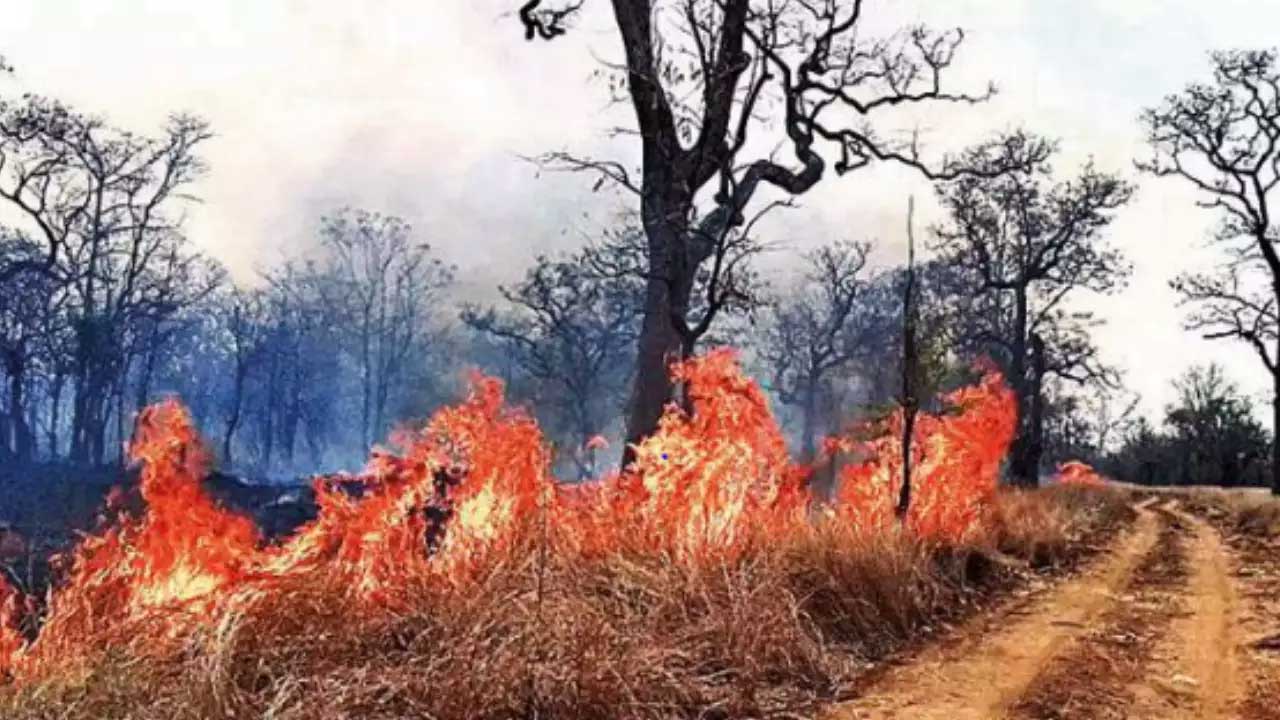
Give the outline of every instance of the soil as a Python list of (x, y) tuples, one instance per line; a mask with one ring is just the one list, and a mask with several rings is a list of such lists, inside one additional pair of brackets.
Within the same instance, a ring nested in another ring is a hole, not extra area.
[(823, 716), (832, 720), (950, 720), (1096, 718), (1280, 720), (1280, 539), (1237, 536), (1195, 502), (1173, 494), (1148, 496), (1135, 506), (1139, 516), (1131, 529), (1117, 537), (1112, 548), (1072, 577), (1027, 590), (1021, 599), (955, 628), (950, 637), (894, 661), (855, 699), (836, 706)]

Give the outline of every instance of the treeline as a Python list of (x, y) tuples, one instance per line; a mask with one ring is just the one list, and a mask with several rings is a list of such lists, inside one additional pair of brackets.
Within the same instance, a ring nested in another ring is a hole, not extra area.
[(1177, 401), (1167, 406), (1161, 427), (1154, 427), (1144, 418), (1126, 418), (1117, 446), (1103, 449), (1097, 464), (1112, 476), (1133, 483), (1148, 485), (1268, 486), (1270, 482), (1272, 435), (1256, 420), (1253, 401), (1225, 377), (1219, 365), (1192, 367), (1174, 383)]
[(193, 185), (207, 170), (199, 152), (212, 133), (202, 119), (175, 115), (155, 137), (123, 130), (52, 99), (30, 95), (0, 100), (0, 195), (8, 225), (0, 226), (0, 358), (4, 383), (0, 430), (0, 462), (67, 461), (84, 466), (119, 463), (137, 410), (161, 396), (180, 394), (221, 449), (225, 462), (250, 465), (263, 471), (338, 462), (380, 438), (392, 424), (440, 401), (439, 364), (450, 352), (443, 338), (440, 295), (453, 276), (402, 220), (356, 210), (340, 210), (322, 220), (316, 251), (273, 269), (247, 286), (233, 284), (221, 264), (193, 248), (181, 228)]
[[(1123, 287), (1132, 268), (1107, 231), (1135, 192), (1131, 182), (1090, 162), (1074, 169), (1055, 167), (1059, 143), (1023, 130), (1007, 131), (952, 157), (945, 173), (912, 162), (930, 181), (944, 213), (921, 233), (930, 260), (902, 267), (868, 268), (869, 242), (831, 241), (782, 263), (796, 270), (782, 277), (761, 275), (759, 259), (774, 249), (755, 228), (778, 201), (751, 215), (709, 215), (689, 239), (692, 254), (655, 253), (654, 234), (666, 232), (639, 215), (625, 215), (576, 252), (540, 256), (490, 304), (460, 304), (453, 290), (454, 272), (404, 220), (360, 209), (337, 209), (321, 219), (311, 249), (256, 276), (235, 282), (218, 262), (193, 248), (181, 226), (195, 182), (208, 170), (199, 154), (211, 131), (198, 117), (174, 116), (154, 138), (121, 129), (48, 98), (29, 95), (0, 104), (0, 262), (0, 461), (12, 465), (43, 461), (102, 466), (120, 462), (138, 409), (164, 395), (180, 395), (229, 467), (262, 476), (355, 466), (398, 425), (424, 417), (461, 390), (464, 367), (475, 366), (507, 381), (511, 400), (531, 408), (555, 447), (557, 470), (564, 477), (591, 477), (620, 458), (620, 441), (653, 422), (653, 401), (683, 403), (686, 389), (650, 377), (668, 361), (720, 343), (733, 345), (773, 398), (802, 458), (816, 458), (820, 438), (971, 380), (981, 363), (999, 368), (1016, 394), (1020, 421), (1007, 472), (1015, 482), (1034, 483), (1063, 459), (1089, 458), (1121, 478), (1140, 482), (1235, 483), (1261, 481), (1271, 439), (1252, 418), (1251, 404), (1214, 368), (1198, 369), (1179, 381), (1179, 401), (1158, 429), (1137, 421), (1118, 372), (1101, 361), (1092, 333), (1100, 320), (1074, 306), (1080, 294), (1113, 294)], [(1190, 324), (1218, 336), (1250, 340), (1269, 364), (1270, 321), (1220, 329), (1242, 318), (1211, 286), (1220, 279), (1188, 275), (1174, 285), (1201, 309)], [(1215, 56), (1222, 84), (1239, 83), (1238, 74), (1273, 77), (1274, 54)], [(1144, 168), (1157, 175), (1179, 174), (1173, 162), (1187, 146), (1164, 147), (1162, 134), (1151, 139), (1158, 158)], [(1144, 118), (1154, 128), (1167, 126), (1181, 110), (1176, 101)], [(909, 364), (903, 361), (908, 325), (915, 336)], [(917, 234), (907, 211), (905, 236)]]
[[(205, 169), (197, 151), (210, 132), (197, 118), (176, 117), (158, 138), (139, 137), (40, 97), (0, 106), (4, 144), (0, 193), (27, 221), (3, 230), (0, 304), (5, 402), (0, 417), (0, 454), (15, 462), (66, 460), (91, 466), (119, 462), (137, 410), (165, 394), (181, 396), (228, 465), (259, 476), (355, 465), (398, 424), (423, 417), (460, 391), (463, 367), (473, 365), (507, 380), (513, 400), (532, 408), (557, 449), (558, 470), (567, 477), (590, 477), (617, 460), (617, 450), (604, 454), (595, 436), (619, 439), (633, 382), (646, 293), (645, 240), (637, 219), (625, 216), (578, 252), (536, 258), (519, 282), (500, 288), (497, 305), (458, 305), (452, 292), (453, 273), (402, 219), (349, 208), (321, 218), (313, 249), (242, 284), (234, 283), (220, 264), (191, 247), (180, 226), (189, 186)], [(1016, 132), (972, 150), (970, 163), (1034, 162), (1017, 176), (941, 181), (936, 188), (950, 219), (928, 231), (936, 258), (913, 268), (925, 398), (972, 377), (971, 365), (980, 358), (994, 359), (1017, 389), (1031, 440), (1014, 459), (1039, 471), (1050, 467), (1060, 453), (1044, 454), (1044, 420), (1064, 377), (1097, 391), (1117, 377), (1100, 363), (1088, 333), (1094, 318), (1062, 309), (1077, 290), (1109, 292), (1128, 270), (1099, 234), (1131, 191), (1122, 181), (1086, 166), (1075, 183), (1059, 183), (1047, 167), (1057, 145), (1037, 136)], [(868, 269), (869, 242), (833, 242), (803, 254), (793, 275), (769, 282), (752, 268), (766, 247), (751, 235), (742, 235), (693, 280), (684, 328), (689, 347), (734, 344), (774, 398), (803, 458), (814, 459), (820, 436), (882, 413), (899, 401), (905, 268)], [(1027, 238), (1015, 232), (973, 231), (980, 218), (1029, 216), (1059, 230)], [(1067, 218), (1053, 215), (1064, 204), (1076, 209)]]

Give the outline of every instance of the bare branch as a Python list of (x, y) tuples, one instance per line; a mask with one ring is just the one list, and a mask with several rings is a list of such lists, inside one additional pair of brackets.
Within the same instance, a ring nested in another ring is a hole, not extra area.
[(566, 32), (565, 23), (569, 20), (582, 8), (584, 0), (577, 0), (562, 7), (554, 8), (541, 8), (542, 0), (529, 0), (519, 10), (519, 18), (525, 29), (525, 39), (531, 41), (539, 37), (545, 40), (553, 40)]

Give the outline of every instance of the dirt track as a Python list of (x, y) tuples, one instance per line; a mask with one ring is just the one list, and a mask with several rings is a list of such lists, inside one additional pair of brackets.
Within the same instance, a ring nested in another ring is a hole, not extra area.
[(970, 623), (949, 640), (905, 659), (882, 675), (862, 697), (840, 706), (827, 716), (833, 720), (940, 719), (1141, 718), (1145, 719), (1280, 718), (1280, 698), (1258, 697), (1276, 687), (1276, 665), (1260, 660), (1260, 651), (1248, 645), (1247, 628), (1275, 623), (1241, 583), (1257, 570), (1240, 571), (1244, 560), (1210, 523), (1187, 512), (1176, 498), (1151, 498), (1137, 506), (1138, 520), (1110, 551), (1072, 579), (1034, 590), (1019, 602)]

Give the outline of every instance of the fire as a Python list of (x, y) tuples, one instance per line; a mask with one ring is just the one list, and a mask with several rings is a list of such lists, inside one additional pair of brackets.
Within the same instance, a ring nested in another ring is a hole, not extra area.
[[(942, 399), (950, 411), (937, 415), (920, 413), (916, 419), (912, 444), (912, 499), (907, 522), (920, 536), (961, 541), (979, 528), (987, 501), (997, 488), (1001, 465), (1016, 430), (1016, 401), (1000, 374), (990, 371), (978, 385), (958, 390)], [(870, 460), (845, 467), (840, 474), (840, 488), (834, 513), (866, 531), (880, 531), (895, 521), (894, 512), (902, 480), (902, 446), (903, 414), (899, 410), (888, 419), (883, 434), (869, 441), (859, 442), (842, 437), (828, 443), (828, 449), (860, 450), (870, 456)]]
[[(251, 521), (219, 507), (200, 487), (211, 461), (187, 412), (175, 401), (165, 401), (142, 412), (129, 456), (142, 467), (143, 514), (120, 517), (112, 527), (87, 538), (70, 554), (64, 580), (52, 594), (40, 635), (29, 643), (17, 630), (23, 604), (20, 595), (0, 582), (0, 674), (23, 680), (89, 657), (94, 651), (119, 647), (142, 653), (171, 651), (286, 584), (323, 578), (346, 594), (337, 600), (371, 612), (396, 610), (427, 584), (452, 592), (468, 592), (470, 581), (509, 557), (513, 546), (534, 536), (552, 551), (581, 557), (615, 553), (658, 553), (685, 563), (728, 557), (814, 521), (846, 522), (869, 531), (887, 528), (893, 517), (901, 471), (900, 414), (890, 418), (884, 436), (864, 441), (836, 437), (831, 444), (865, 453), (868, 459), (844, 469), (837, 503), (817, 519), (805, 482), (810, 469), (794, 462), (762, 390), (740, 371), (734, 352), (722, 350), (676, 365), (673, 375), (689, 389), (690, 412), (672, 405), (654, 435), (637, 446), (634, 466), (585, 486), (562, 486), (551, 476), (551, 453), (536, 423), (525, 412), (505, 407), (501, 382), (477, 375), (466, 400), (438, 412), (423, 428), (398, 432), (390, 448), (377, 448), (361, 476), (315, 479), (319, 516), (280, 544), (265, 544)], [(979, 525), (1015, 427), (1013, 396), (996, 373), (980, 384), (948, 396), (946, 414), (919, 417), (915, 442), (914, 500), (908, 526), (925, 537), (960, 540)], [(141, 636), (126, 630), (140, 623), (161, 630)]]
[(21, 596), (0, 577), (0, 678), (4, 675), (14, 658), (18, 656), (24, 645), (24, 639), (18, 630), (17, 625), (18, 616), (21, 605)]
[(784, 532), (791, 523), (802, 522), (809, 499), (802, 486), (807, 470), (790, 462), (784, 439), (760, 388), (740, 372), (733, 351), (720, 350), (673, 367), (673, 376), (691, 388), (692, 414), (672, 406), (661, 420), (659, 430), (636, 448), (636, 462), (623, 474), (606, 479), (586, 503), (578, 503), (578, 524), (587, 530), (595, 550), (609, 551), (621, 545), (639, 549), (668, 551), (685, 558), (741, 548), (740, 540), (748, 533)]
[(1069, 485), (1090, 486), (1094, 487), (1104, 485), (1106, 481), (1094, 468), (1087, 464), (1079, 461), (1070, 461), (1060, 465), (1054, 479), (1054, 483)]

